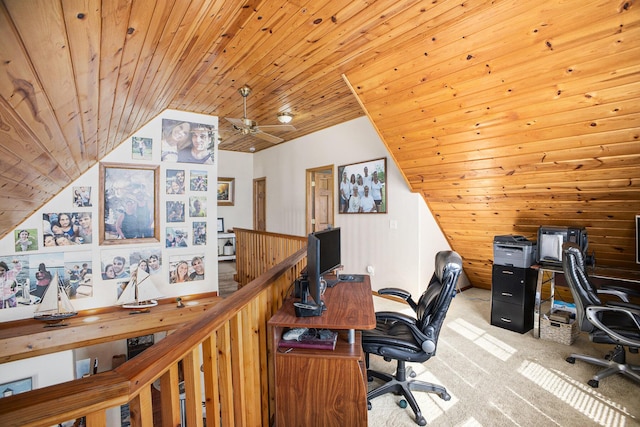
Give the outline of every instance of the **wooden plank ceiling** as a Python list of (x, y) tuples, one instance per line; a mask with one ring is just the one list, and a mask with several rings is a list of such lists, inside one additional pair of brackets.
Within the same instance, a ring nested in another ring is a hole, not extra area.
[[(297, 131), (274, 134), (289, 140), (368, 114), (411, 188), (423, 196), (453, 248), (463, 256), (467, 274), (474, 286), (490, 287), (493, 235), (522, 234), (532, 238), (540, 224), (586, 225), (598, 265), (637, 270), (634, 260), (634, 215), (640, 213), (640, 12), (636, 1), (519, 1), (275, 0), (2, 0), (0, 7), (0, 237), (11, 230), (148, 121), (168, 108), (235, 118), (243, 117), (242, 99), (236, 90), (247, 83), (251, 88), (247, 116), (261, 124), (276, 124), (276, 113), (292, 112)], [(221, 149), (243, 151), (267, 149), (273, 145), (256, 137), (239, 135), (225, 120), (220, 120)]]

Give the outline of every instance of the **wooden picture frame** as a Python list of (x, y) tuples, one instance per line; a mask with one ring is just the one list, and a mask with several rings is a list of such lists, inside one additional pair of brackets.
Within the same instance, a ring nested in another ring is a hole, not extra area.
[[(338, 169), (338, 212), (342, 214), (369, 213), (381, 213), (383, 214), (388, 212), (388, 198), (386, 182), (387, 178), (386, 157), (367, 161), (339, 166)], [(352, 189), (358, 187), (358, 196), (357, 203), (353, 203), (350, 199), (354, 196)], [(367, 200), (362, 200), (365, 192), (364, 186), (368, 188), (367, 193), (373, 200), (367, 197)], [(344, 193), (346, 193), (348, 188), (349, 198), (345, 199)], [(346, 185), (343, 176), (346, 172)]]
[(234, 206), (235, 178), (224, 178), (218, 177), (217, 196), (218, 206)]
[(160, 182), (160, 167), (156, 165), (137, 165), (110, 163), (100, 163), (99, 180), (100, 197), (99, 204), (99, 245), (109, 245), (139, 243), (160, 243), (159, 216), (159, 199), (158, 190)]

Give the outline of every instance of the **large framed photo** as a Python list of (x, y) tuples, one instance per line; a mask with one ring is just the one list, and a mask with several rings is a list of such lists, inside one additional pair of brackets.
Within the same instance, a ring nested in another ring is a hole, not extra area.
[(362, 162), (345, 165), (338, 167), (339, 184), (338, 193), (338, 199), (339, 213), (349, 214), (354, 213), (387, 213), (386, 158), (381, 158)]
[(233, 206), (234, 204), (235, 178), (223, 178), (219, 177), (218, 180), (217, 196), (218, 206)]
[(100, 202), (99, 241), (101, 245), (137, 243), (156, 243), (160, 241), (159, 218), (159, 199), (158, 195), (159, 181), (159, 166), (153, 165), (137, 165), (106, 163), (101, 163), (99, 176)]

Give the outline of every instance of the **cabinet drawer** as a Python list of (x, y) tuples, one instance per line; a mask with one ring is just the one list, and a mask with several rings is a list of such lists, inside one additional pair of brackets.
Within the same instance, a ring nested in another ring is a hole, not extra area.
[(491, 317), (491, 324), (502, 328), (521, 333), (531, 330), (533, 326), (533, 311), (526, 308), (523, 305), (500, 301), (501, 300), (492, 300)]
[(513, 267), (494, 265), (493, 267), (492, 286), (492, 298), (501, 300), (508, 302), (523, 304), (526, 291), (525, 282), (525, 275), (515, 271)]

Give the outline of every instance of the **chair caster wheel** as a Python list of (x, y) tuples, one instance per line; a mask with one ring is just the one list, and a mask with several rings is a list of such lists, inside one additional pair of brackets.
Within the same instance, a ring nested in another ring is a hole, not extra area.
[(409, 375), (411, 378), (415, 378), (417, 376), (416, 372), (412, 370)]
[(593, 388), (598, 388), (599, 384), (599, 382), (598, 380), (590, 379), (587, 384)]
[(367, 404), (367, 409), (370, 410), (372, 409), (372, 405), (370, 401), (368, 401)]
[(426, 426), (427, 424), (426, 420), (423, 416), (419, 415), (421, 416), (416, 416), (416, 423), (420, 426)]
[(451, 396), (447, 393), (446, 392), (441, 394), (440, 393), (440, 398), (444, 400), (445, 401), (449, 401), (451, 398)]
[(403, 407), (403, 409), (407, 407), (407, 401), (403, 399), (399, 401), (398, 404), (402, 409)]
[(368, 382), (372, 382), (373, 380), (373, 376), (368, 376), (367, 379)]
[(568, 357), (564, 360), (566, 360), (566, 362), (573, 364), (575, 363), (575, 358), (573, 357)]

